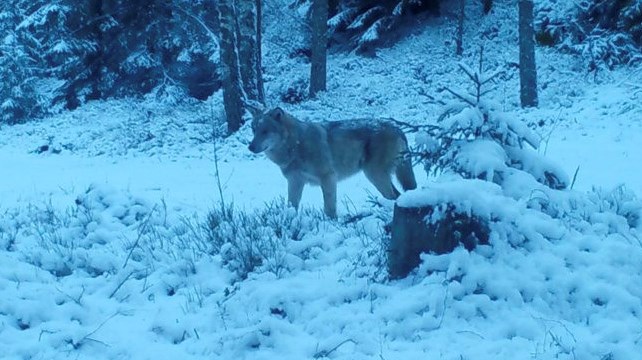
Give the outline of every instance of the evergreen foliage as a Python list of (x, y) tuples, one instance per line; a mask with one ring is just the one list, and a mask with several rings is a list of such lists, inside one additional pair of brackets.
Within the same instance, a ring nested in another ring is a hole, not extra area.
[(577, 2), (564, 2), (556, 0), (547, 0), (538, 3), (535, 19), (535, 26), (538, 40), (540, 44), (557, 46), (563, 50), (582, 55), (586, 61), (589, 70), (596, 71), (601, 68), (612, 69), (615, 65), (626, 64), (633, 64), (642, 61), (641, 49), (642, 45), (642, 0), (585, 0)]
[(346, 43), (362, 52), (367, 52), (379, 45), (396, 29), (400, 27), (408, 15), (416, 14), (427, 11), (439, 15), (439, 0), (386, 0), (382, 1), (362, 0), (344, 0), (338, 2), (336, 7), (331, 9), (331, 17), (328, 22), (330, 35), (333, 40), (340, 43)]
[[(88, 100), (127, 96), (141, 96), (151, 92), (164, 97), (182, 94), (204, 100), (221, 85), (217, 71), (218, 43), (213, 34), (216, 27), (216, 16), (212, 2), (202, 0), (194, 1), (183, 0), (161, 1), (90, 0), (81, 2), (69, 0), (6, 0), (0, 7), (1, 31), (0, 72), (4, 80), (0, 87), (3, 122), (12, 123), (36, 116), (63, 106), (71, 110)], [(50, 86), (43, 86), (38, 82), (47, 82)]]
[(433, 174), (444, 173), (454, 173), (466, 179), (481, 179), (495, 183), (503, 187), (519, 178), (527, 177), (552, 189), (563, 189), (569, 186), (568, 177), (562, 169), (542, 156), (537, 151), (541, 139), (522, 122), (499, 111), (495, 105), (483, 100), (483, 95), (492, 89), (486, 89), (488, 85), (503, 75), (503, 71), (485, 72), (480, 59), (479, 69), (474, 69), (460, 62), (460, 68), (474, 85), (474, 90), (471, 94), (460, 90), (445, 89), (461, 101), (448, 107), (440, 117), (437, 126), (425, 126), (423, 135), (418, 138), (420, 145), (417, 154), (425, 162), (426, 170)]

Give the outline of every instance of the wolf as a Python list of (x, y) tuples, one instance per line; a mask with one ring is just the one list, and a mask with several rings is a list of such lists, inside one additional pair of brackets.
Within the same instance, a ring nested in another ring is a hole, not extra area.
[(297, 209), (301, 199), (305, 184), (320, 185), (323, 195), (325, 213), (328, 217), (337, 219), (336, 203), (337, 182), (362, 171), (368, 179), (386, 199), (395, 200), (400, 194), (393, 184), (391, 177), (393, 171), (404, 190), (416, 189), (416, 181), (410, 159), (403, 153), (408, 151), (407, 139), (402, 131), (390, 122), (382, 120), (362, 119), (314, 123), (301, 121), (278, 107), (266, 112), (256, 109), (252, 111), (253, 119), (252, 123), (253, 137), (248, 149), (255, 154), (264, 152), (270, 160), (279, 166), (288, 183), (288, 202)]

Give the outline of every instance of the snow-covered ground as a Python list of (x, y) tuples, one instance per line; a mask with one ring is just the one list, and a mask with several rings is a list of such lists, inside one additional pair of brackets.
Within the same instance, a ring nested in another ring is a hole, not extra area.
[[(640, 359), (642, 355), (642, 246), (639, 229), (630, 228), (611, 204), (630, 206), (633, 202), (625, 191), (609, 192), (620, 184), (642, 195), (642, 92), (629, 84), (642, 83), (642, 72), (622, 68), (594, 82), (573, 57), (539, 48), (540, 108), (519, 111), (516, 78), (507, 79), (489, 96), (507, 112), (531, 125), (544, 139), (540, 151), (572, 175), (579, 168), (570, 201), (577, 205), (564, 221), (544, 216), (524, 225), (524, 242), (512, 243), (499, 235), (473, 252), (458, 249), (450, 255), (426, 255), (420, 268), (407, 279), (382, 282), (382, 220), (374, 215), (346, 225), (321, 219), (314, 212), (302, 214), (300, 239), (277, 242), (271, 260), (242, 281), (232, 273), (223, 256), (213, 255), (199, 226), (211, 209), (220, 207), (219, 180), (226, 203), (249, 212), (264, 210), (264, 204), (286, 195), (285, 182), (276, 166), (248, 151), (249, 127), (229, 138), (212, 141), (212, 109), (220, 119), (221, 94), (214, 95), (206, 104), (162, 104), (149, 99), (92, 102), (72, 112), (0, 130), (0, 359), (301, 359), (316, 358), (349, 359)], [(422, 93), (446, 102), (451, 100), (439, 87), (466, 87), (449, 44), (453, 27), (443, 19), (429, 19), (427, 27), (371, 59), (341, 53), (330, 57), (329, 92), (314, 101), (282, 106), (303, 119), (387, 116), (414, 123), (434, 122), (444, 107)], [(283, 54), (297, 39), (272, 47), (283, 38), (271, 27), (266, 37), (266, 88), (276, 106), (279, 92), (307, 74), (309, 65)], [(369, 199), (376, 191), (361, 174), (339, 184), (339, 216), (372, 211), (390, 217), (391, 203), (373, 207)], [(497, 37), (484, 45), (490, 69), (516, 59), (515, 31), (501, 28)], [(512, 16), (510, 9), (499, 6), (493, 15), (473, 21), (469, 37)], [(302, 205), (310, 210), (322, 208), (320, 189), (305, 188)], [(472, 40), (464, 61), (475, 62), (478, 40)], [(420, 187), (431, 185), (422, 167), (415, 167)], [(298, 216), (277, 207), (274, 216), (288, 219)], [(266, 16), (293, 22), (270, 7)], [(213, 158), (218, 157), (218, 177)]]

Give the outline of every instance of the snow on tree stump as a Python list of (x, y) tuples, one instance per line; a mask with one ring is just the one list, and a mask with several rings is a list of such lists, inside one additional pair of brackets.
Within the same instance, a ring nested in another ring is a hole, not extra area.
[[(442, 196), (433, 197), (429, 195), (428, 197), (438, 201), (425, 203), (414, 201), (398, 201), (395, 206), (391, 230), (392, 235), (388, 253), (388, 267), (389, 275), (392, 279), (405, 277), (420, 264), (420, 253), (428, 253), (443, 254), (451, 252), (461, 244), (469, 251), (475, 248), (477, 244), (488, 244), (490, 230), (485, 216), (477, 216), (474, 211), (462, 210), (461, 205), (455, 202), (441, 201)], [(440, 190), (421, 189), (404, 194), (404, 198), (412, 197), (415, 192), (424, 198), (426, 193), (435, 192)]]

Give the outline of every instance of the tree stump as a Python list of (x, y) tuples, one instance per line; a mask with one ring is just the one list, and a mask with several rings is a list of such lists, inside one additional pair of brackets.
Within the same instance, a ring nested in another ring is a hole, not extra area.
[(490, 231), (486, 222), (473, 214), (458, 213), (453, 205), (447, 204), (443, 213), (440, 219), (430, 222), (426, 219), (434, 214), (435, 205), (428, 205), (417, 207), (403, 207), (395, 205), (391, 231), (392, 235), (388, 255), (388, 269), (390, 278), (395, 279), (407, 276), (411, 270), (420, 265), (420, 253), (431, 253), (442, 254), (451, 252), (461, 244), (470, 251), (478, 244), (487, 244)]

